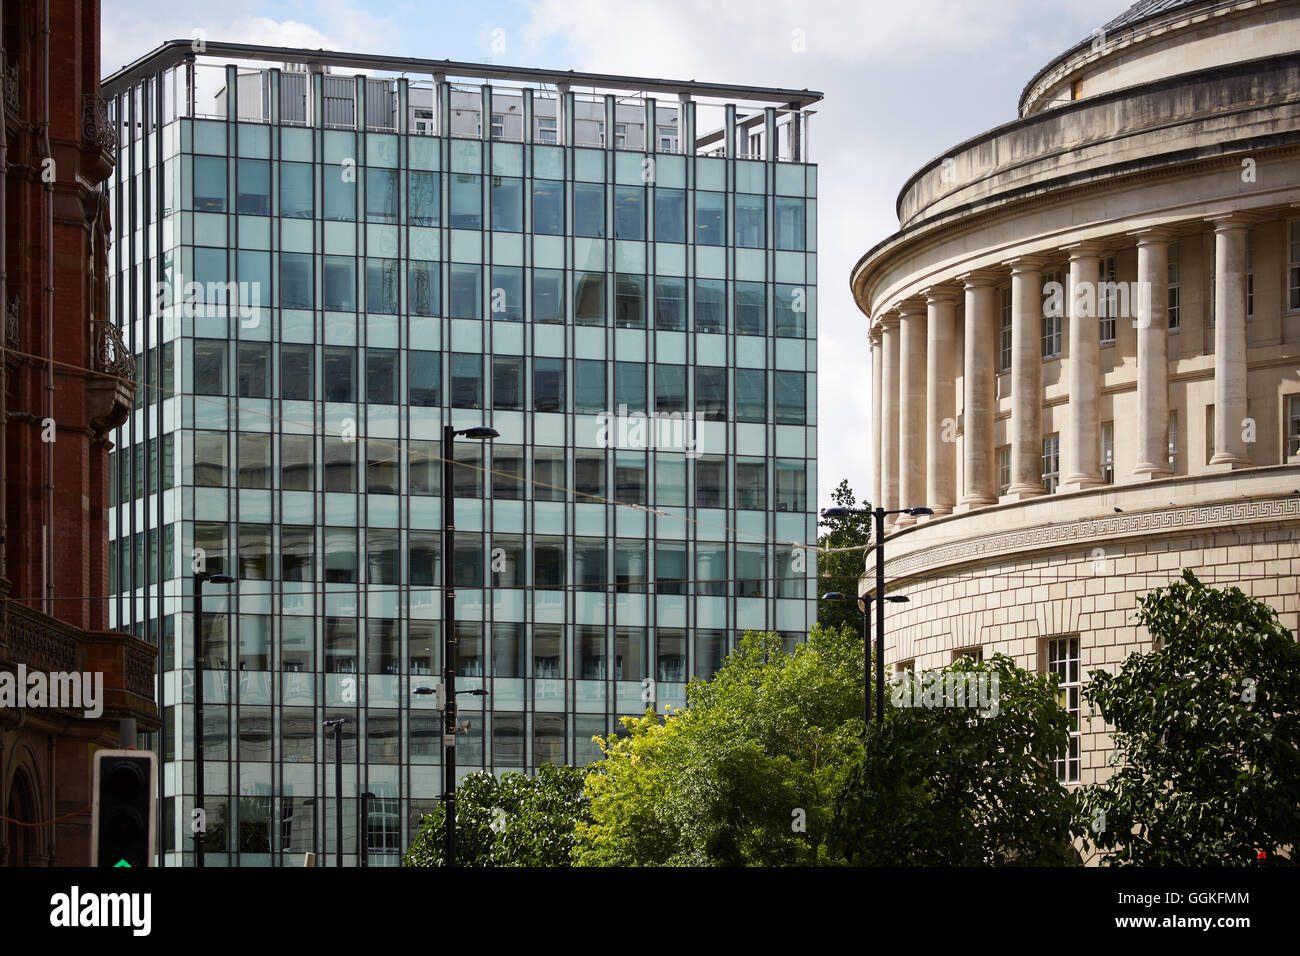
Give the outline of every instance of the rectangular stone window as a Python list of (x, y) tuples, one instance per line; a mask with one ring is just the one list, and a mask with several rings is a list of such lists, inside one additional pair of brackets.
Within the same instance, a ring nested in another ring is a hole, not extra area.
[(1178, 462), (1179, 451), (1178, 434), (1178, 409), (1171, 409), (1169, 413), (1168, 448), (1168, 462), (1176, 475), (1179, 471)]
[(1253, 319), (1254, 308), (1253, 241), (1253, 232), (1247, 229), (1246, 236), (1245, 274), (1246, 296), (1246, 316), (1247, 320)]
[(1012, 305), (1011, 288), (1007, 287), (999, 290), (1000, 308), (998, 371), (1000, 373), (1010, 370), (1012, 361)]
[(1056, 492), (1059, 480), (1060, 461), (1059, 448), (1059, 433), (1054, 433), (1044, 437), (1043, 442), (1042, 467), (1042, 481), (1049, 495)]
[(1080, 701), (1081, 685), (1079, 640), (1078, 636), (1047, 639), (1045, 648), (1046, 672), (1058, 676), (1059, 701), (1071, 716), (1071, 727), (1066, 751), (1054, 758), (1053, 762), (1059, 782), (1066, 783), (1078, 782), (1080, 778), (1080, 738), (1079, 719), (1081, 714)]
[(1101, 451), (1101, 469), (1104, 482), (1111, 485), (1114, 481), (1114, 422), (1102, 422), (1100, 431)]
[(1100, 340), (1102, 345), (1114, 344), (1116, 332), (1116, 319), (1119, 309), (1119, 298), (1116, 277), (1115, 260), (1113, 256), (1100, 259), (1100, 281), (1096, 299), (1096, 306), (1099, 318)]
[(1300, 455), (1300, 394), (1293, 394), (1285, 397), (1285, 421), (1286, 425), (1285, 444), (1285, 457), (1290, 459)]
[(1291, 220), (1288, 225), (1289, 232), (1288, 275), (1288, 309), (1292, 311), (1300, 310), (1300, 220)]
[[(1061, 354), (1061, 337), (1064, 307), (1060, 305), (1051, 308), (1047, 307), (1045, 302), (1042, 323), (1042, 343), (1041, 356), (1044, 360), (1058, 358)], [(1055, 283), (1063, 290), (1066, 284), (1060, 271), (1043, 273), (1042, 281), (1045, 289), (1050, 283)], [(1062, 291), (1061, 302), (1065, 301)]]
[(996, 450), (998, 490), (999, 497), (1008, 493), (1010, 485), (1010, 445), (1005, 445)]
[(1205, 444), (1206, 454), (1205, 459), (1207, 466), (1215, 453), (1215, 405), (1207, 405), (1205, 411)]
[(1168, 330), (1173, 331), (1180, 330), (1180, 280), (1179, 276), (1180, 248), (1179, 243), (1171, 243), (1168, 248), (1167, 259), (1167, 292), (1168, 314)]

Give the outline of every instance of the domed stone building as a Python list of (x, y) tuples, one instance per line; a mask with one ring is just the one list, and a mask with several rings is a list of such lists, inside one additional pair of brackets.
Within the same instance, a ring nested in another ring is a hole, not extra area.
[(1300, 1), (1144, 0), (1043, 68), (1022, 92), (1017, 119), (959, 144), (912, 175), (898, 197), (899, 230), (865, 254), (852, 272), (853, 295), (870, 322), (874, 391), (874, 500), (888, 509), (929, 506), (934, 516), (894, 519), (886, 539), (886, 591), (910, 596), (909, 604), (887, 604), (886, 663), (892, 671), (941, 667), (960, 654), (1008, 653), (1024, 667), (1060, 674), (1079, 727), (1057, 770), (1066, 783), (1104, 778), (1110, 739), (1079, 697), (1087, 673), (1151, 648), (1150, 636), (1135, 624), (1136, 599), (1189, 567), (1208, 585), (1235, 585), (1274, 606), (1292, 631), (1300, 622), (1300, 108)]

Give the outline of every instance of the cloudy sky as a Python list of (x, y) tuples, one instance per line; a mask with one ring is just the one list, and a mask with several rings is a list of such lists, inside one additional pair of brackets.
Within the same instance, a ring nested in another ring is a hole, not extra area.
[(213, 40), (289, 46), (816, 90), (826, 94), (811, 128), (811, 159), (819, 165), (819, 507), (842, 477), (847, 478), (860, 499), (870, 494), (870, 366), (865, 322), (848, 291), (849, 270), (862, 253), (898, 228), (894, 205), (899, 187), (916, 168), (972, 135), (1014, 118), (1017, 96), (1031, 75), (1052, 58), (1125, 9), (1125, 0), (1098, 3), (1079, 0), (635, 0), (479, 0), (473, 3), (409, 0), (102, 0), (102, 68), (107, 75), (169, 40), (202, 34)]

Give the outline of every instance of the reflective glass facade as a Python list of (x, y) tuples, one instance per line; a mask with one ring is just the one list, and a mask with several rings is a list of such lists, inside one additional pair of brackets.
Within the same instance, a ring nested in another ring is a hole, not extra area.
[[(204, 587), (206, 865), (301, 865), (304, 851), (334, 864), (334, 743), (321, 721), (344, 715), (344, 847), (349, 866), (358, 862), (357, 794), (374, 793), (366, 841), (371, 865), (394, 865), (442, 790), (440, 719), (432, 697), (413, 693), (436, 682), (442, 659), (442, 458), (454, 455), (457, 688), (485, 688), (487, 697), (462, 697), (457, 770), (529, 770), (544, 762), (583, 763), (599, 755), (590, 737), (616, 730), (618, 716), (685, 704), (685, 680), (713, 672), (746, 628), (778, 631), (796, 642), (815, 619), (814, 555), (791, 544), (815, 543), (816, 167), (763, 152), (784, 133), (776, 109), (721, 107), (724, 147), (681, 151), (698, 136), (695, 102), (542, 92), (268, 69), (221, 68), (215, 118), (187, 105), (197, 84), (182, 64), (106, 85), (122, 140), (107, 196), (115, 237), (110, 254), (110, 302), (140, 367), (136, 407), (110, 455), (112, 623), (159, 645), (163, 863), (192, 863), (194, 569), (233, 575), (237, 583)], [(442, 426), (492, 425), (501, 437), (441, 447)]]

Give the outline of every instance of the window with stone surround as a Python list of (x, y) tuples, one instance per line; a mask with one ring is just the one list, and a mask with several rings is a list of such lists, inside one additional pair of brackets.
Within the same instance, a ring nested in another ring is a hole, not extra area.
[(1059, 480), (1060, 461), (1059, 446), (1059, 433), (1054, 433), (1044, 437), (1043, 441), (1042, 462), (1042, 481), (1048, 495), (1056, 492)]
[(1066, 751), (1056, 756), (1053, 761), (1058, 780), (1063, 783), (1071, 783), (1080, 781), (1080, 698), (1081, 690), (1079, 636), (1048, 638), (1044, 646), (1046, 672), (1058, 676), (1058, 700), (1071, 716), (1071, 727)]
[(1178, 460), (1179, 451), (1178, 436), (1178, 409), (1171, 409), (1169, 413), (1168, 452), (1168, 462), (1174, 474), (1178, 474), (1179, 469)]
[(1168, 330), (1177, 332), (1180, 328), (1180, 284), (1179, 271), (1180, 249), (1179, 243), (1175, 242), (1169, 245), (1167, 256), (1167, 294)]
[(1215, 405), (1207, 405), (1205, 412), (1205, 437), (1206, 459), (1205, 463), (1208, 465), (1215, 452)]
[(1102, 345), (1114, 345), (1116, 334), (1116, 319), (1118, 311), (1118, 298), (1116, 280), (1115, 258), (1110, 256), (1100, 259), (1100, 281), (1096, 297), (1096, 303), (1100, 327), (1100, 341)]
[(998, 368), (999, 373), (1008, 371), (1011, 367), (1012, 359), (1012, 296), (1010, 286), (999, 290), (1000, 306), (999, 347)]
[(999, 496), (1005, 495), (1009, 489), (1011, 481), (1010, 446), (1006, 445), (996, 449), (996, 454), (998, 489)]
[(1288, 270), (1288, 309), (1292, 311), (1300, 310), (1300, 219), (1288, 222), (1289, 237)]
[(1253, 252), (1253, 232), (1247, 229), (1246, 236), (1245, 268), (1246, 304), (1246, 317), (1248, 321), (1253, 319), (1254, 293)]
[[(1063, 314), (1064, 309), (1061, 303), (1052, 308), (1044, 307), (1042, 323), (1042, 343), (1041, 356), (1043, 360), (1055, 359), (1061, 357), (1061, 345)], [(1064, 291), (1065, 283), (1060, 270), (1044, 273), (1043, 278), (1044, 288), (1053, 283), (1061, 288), (1060, 303), (1064, 302)]]
[(1101, 450), (1101, 469), (1103, 481), (1108, 484), (1114, 484), (1114, 421), (1102, 423), (1100, 432)]
[(978, 664), (984, 660), (983, 650), (983, 646), (974, 646), (952, 650), (952, 660), (954, 663), (963, 659), (968, 659)]
[(1300, 394), (1292, 394), (1284, 397), (1286, 430), (1285, 443), (1285, 457), (1300, 456)]

